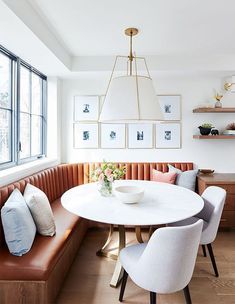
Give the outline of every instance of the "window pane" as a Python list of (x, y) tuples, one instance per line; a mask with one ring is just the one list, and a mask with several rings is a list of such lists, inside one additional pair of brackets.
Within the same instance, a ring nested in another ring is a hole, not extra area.
[(42, 82), (41, 78), (37, 75), (33, 73), (32, 74), (32, 113), (40, 115), (41, 113), (41, 96), (42, 86)]
[(1, 53), (0, 54), (0, 106), (6, 108), (11, 108), (11, 61), (8, 57)]
[(4, 110), (0, 109), (0, 163), (11, 161), (11, 112), (8, 110)]
[(20, 111), (21, 111), (29, 113), (30, 111), (30, 71), (26, 68), (22, 66), (21, 65), (20, 74)]
[(42, 154), (41, 142), (42, 136), (42, 123), (41, 119), (42, 119), (40, 116), (32, 115), (32, 132), (31, 136), (32, 146), (32, 156), (33, 156), (37, 155)]
[(23, 158), (30, 157), (30, 116), (29, 114), (21, 113), (20, 116), (20, 135), (21, 149), (20, 156), (21, 160)]

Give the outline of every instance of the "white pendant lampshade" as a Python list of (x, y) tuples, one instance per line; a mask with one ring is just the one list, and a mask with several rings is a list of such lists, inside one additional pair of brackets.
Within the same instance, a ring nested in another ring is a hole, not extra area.
[[(152, 81), (150, 77), (146, 62), (144, 58), (133, 56), (132, 49), (132, 37), (138, 33), (138, 30), (134, 28), (130, 28), (125, 31), (126, 35), (130, 36), (130, 56), (117, 56), (113, 69), (106, 95), (103, 104), (102, 103), (99, 119), (100, 122), (126, 122), (145, 121), (147, 122), (152, 121), (163, 120), (163, 116)], [(128, 69), (124, 76), (113, 77), (117, 60), (117, 58), (128, 58)], [(148, 76), (141, 76), (137, 71), (137, 60), (143, 60)], [(135, 63), (135, 71), (133, 71), (133, 63)]]
[(163, 116), (156, 95), (151, 78), (143, 76), (120, 76), (112, 79), (110, 86), (104, 101), (99, 120), (103, 122), (107, 121), (125, 121), (144, 120), (149, 121), (162, 120)]

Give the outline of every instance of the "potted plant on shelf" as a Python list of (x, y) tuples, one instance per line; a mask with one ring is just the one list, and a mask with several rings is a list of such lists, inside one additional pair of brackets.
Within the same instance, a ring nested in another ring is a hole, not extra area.
[(213, 125), (209, 123), (206, 123), (202, 124), (202, 125), (198, 127), (200, 131), (201, 135), (209, 135), (211, 131), (211, 130), (213, 127)]
[(230, 135), (235, 136), (235, 123), (234, 122), (229, 124), (228, 124), (225, 131), (222, 133), (225, 135)]

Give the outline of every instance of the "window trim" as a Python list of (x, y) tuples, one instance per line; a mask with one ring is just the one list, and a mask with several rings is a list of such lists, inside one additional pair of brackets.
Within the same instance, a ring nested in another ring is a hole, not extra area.
[[(0, 171), (9, 168), (40, 159), (46, 156), (47, 125), (47, 77), (42, 73), (32, 66), (8, 50), (4, 47), (0, 45), (0, 52), (7, 56), (11, 61), (11, 75), (10, 79), (11, 83), (11, 123), (11, 160), (0, 164)], [(20, 145), (20, 69), (21, 65), (28, 69), (30, 72), (30, 108), (32, 101), (32, 96), (31, 92), (32, 88), (32, 72), (38, 76), (42, 79), (42, 83), (41, 87), (42, 93), (41, 100), (42, 112), (40, 116), (42, 117), (41, 138), (42, 143), (41, 144), (41, 153), (37, 155), (31, 156), (31, 135), (32, 129), (31, 124), (32, 118), (31, 108), (30, 111), (30, 157), (20, 159), (20, 153), (19, 149)]]

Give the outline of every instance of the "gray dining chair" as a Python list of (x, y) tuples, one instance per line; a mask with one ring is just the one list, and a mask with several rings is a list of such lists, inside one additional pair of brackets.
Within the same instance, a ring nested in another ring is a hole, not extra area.
[(150, 304), (155, 304), (157, 300), (157, 293), (166, 294), (175, 292), (183, 289), (186, 301), (187, 304), (192, 303), (188, 286), (192, 276), (194, 268), (200, 239), (203, 225), (203, 220), (198, 220), (197, 222), (191, 225), (178, 227), (168, 227), (160, 228), (154, 232), (147, 244), (146, 243), (129, 246), (121, 250), (120, 255), (120, 259), (124, 272), (120, 293), (119, 301), (122, 302), (128, 276), (140, 287), (150, 292)]
[(214, 271), (216, 277), (220, 276), (219, 275), (213, 251), (212, 244), (216, 237), (221, 217), (226, 197), (226, 192), (223, 188), (215, 186), (211, 186), (206, 188), (202, 194), (202, 197), (204, 201), (204, 207), (200, 213), (193, 217), (189, 218), (185, 220), (170, 224), (170, 226), (183, 226), (194, 223), (199, 219), (203, 219), (203, 228), (200, 243), (202, 246), (204, 256), (206, 257), (206, 245), (208, 250)]

